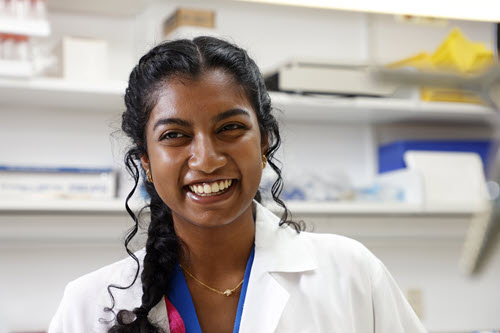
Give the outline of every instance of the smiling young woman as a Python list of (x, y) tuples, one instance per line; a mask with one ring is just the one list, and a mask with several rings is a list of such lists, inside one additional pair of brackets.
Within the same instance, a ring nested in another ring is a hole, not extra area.
[[(124, 243), (130, 258), (112, 264), (69, 283), (49, 329), (49, 333), (128, 332), (217, 333), (234, 332), (345, 332), (349, 333), (426, 332), (383, 264), (360, 243), (344, 237), (303, 232), (303, 224), (287, 220), (288, 211), (279, 197), (282, 186), (281, 171), (275, 163), (274, 155), (281, 142), (277, 122), (272, 113), (271, 102), (258, 67), (245, 51), (225, 41), (211, 37), (199, 37), (192, 40), (179, 40), (160, 44), (143, 56), (131, 73), (125, 97), (126, 110), (123, 115), (122, 128), (133, 144), (125, 157), (125, 163), (136, 182), (126, 201), (126, 208), (136, 224)], [(133, 254), (127, 246), (138, 230), (139, 220), (127, 205), (138, 185), (141, 175), (150, 198), (148, 236), (145, 248)], [(277, 173), (277, 179), (272, 189), (272, 198), (286, 210), (280, 219), (260, 204), (259, 185), (263, 169), (267, 164)]]
[(177, 233), (204, 227), (222, 227), (234, 223), (240, 228), (246, 224), (253, 227), (251, 204), (258, 189), (262, 173), (262, 162), (269, 146), (266, 140), (262, 140), (256, 113), (242, 88), (237, 85), (229, 74), (220, 69), (210, 69), (195, 79), (173, 77), (166, 82), (146, 125), (147, 154), (143, 155), (141, 159), (143, 168), (150, 171), (158, 194), (164, 203), (171, 209)]
[[(246, 95), (229, 74), (219, 69), (210, 69), (195, 79), (174, 77), (169, 79), (149, 117), (146, 127), (147, 154), (142, 155), (141, 161), (144, 170), (150, 170), (152, 181), (159, 196), (171, 211), (176, 234), (186, 244), (186, 255), (181, 255), (179, 261), (192, 278), (187, 280), (202, 332), (232, 332), (238, 304), (238, 297), (224, 298), (214, 296), (213, 291), (197, 281), (203, 281), (217, 289), (224, 290), (229, 286), (236, 286), (243, 279), (247, 261), (253, 248), (255, 228), (252, 210), (252, 201), (258, 189), (262, 173), (262, 159), (268, 148), (268, 142), (262, 141), (256, 113)], [(214, 315), (218, 321), (211, 320)]]

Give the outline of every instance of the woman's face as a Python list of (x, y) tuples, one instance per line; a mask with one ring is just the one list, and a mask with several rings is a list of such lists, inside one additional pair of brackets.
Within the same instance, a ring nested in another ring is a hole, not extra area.
[(156, 191), (167, 206), (169, 206), (176, 224), (185, 222), (204, 227), (223, 226), (251, 213), (251, 204), (261, 180), (263, 155), (267, 150), (267, 139), (262, 143), (256, 114), (242, 87), (228, 74), (221, 70), (211, 70), (202, 75), (200, 79), (194, 80), (177, 77), (170, 80), (159, 94), (158, 102), (152, 111), (146, 127), (148, 158), (144, 155), (141, 160), (145, 170), (150, 169)]

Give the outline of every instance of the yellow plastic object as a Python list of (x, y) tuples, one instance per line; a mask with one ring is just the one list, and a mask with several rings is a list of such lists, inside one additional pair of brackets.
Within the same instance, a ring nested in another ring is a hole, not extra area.
[(477, 93), (470, 91), (455, 89), (448, 88), (444, 88), (424, 87), (426, 86), (420, 88), (420, 92), (421, 100), (426, 101), (454, 102), (468, 103), (481, 104), (486, 104), (479, 96)]
[[(433, 55), (424, 52), (388, 65), (389, 68), (413, 67), (420, 70), (427, 71), (442, 71), (467, 74), (480, 72), (494, 63), (494, 53), (486, 47), (483, 43), (469, 41), (458, 28), (454, 28)], [(472, 92), (467, 92), (462, 90), (430, 87), (421, 87), (421, 100), (430, 101), (464, 102), (471, 103), (483, 103), (478, 95)]]
[(447, 70), (464, 73), (476, 72), (483, 69), (487, 66), (493, 63), (494, 56), (492, 51), (487, 49), (483, 43), (469, 41), (458, 28), (455, 28), (432, 56), (431, 61), (434, 65), (436, 69), (443, 70)]

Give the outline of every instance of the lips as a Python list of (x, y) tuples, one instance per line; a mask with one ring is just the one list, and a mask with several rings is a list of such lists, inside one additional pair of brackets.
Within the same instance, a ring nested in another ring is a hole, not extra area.
[(201, 196), (216, 195), (223, 193), (226, 190), (232, 185), (232, 179), (227, 179), (225, 180), (220, 180), (212, 182), (205, 183), (201, 183), (193, 184), (188, 186), (191, 191)]
[(212, 203), (224, 200), (231, 196), (234, 191), (237, 181), (236, 179), (226, 179), (209, 182), (204, 182), (194, 183), (184, 187), (187, 189), (187, 196), (197, 202), (203, 204), (208, 203)]

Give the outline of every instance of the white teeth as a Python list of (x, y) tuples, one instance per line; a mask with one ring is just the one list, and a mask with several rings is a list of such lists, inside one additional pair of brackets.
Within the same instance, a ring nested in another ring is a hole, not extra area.
[(221, 192), (231, 186), (232, 182), (232, 180), (221, 180), (223, 181), (215, 182), (210, 184), (196, 185), (189, 185), (190, 190), (196, 193), (196, 194), (204, 196), (209, 195), (217, 195), (223, 193)]

